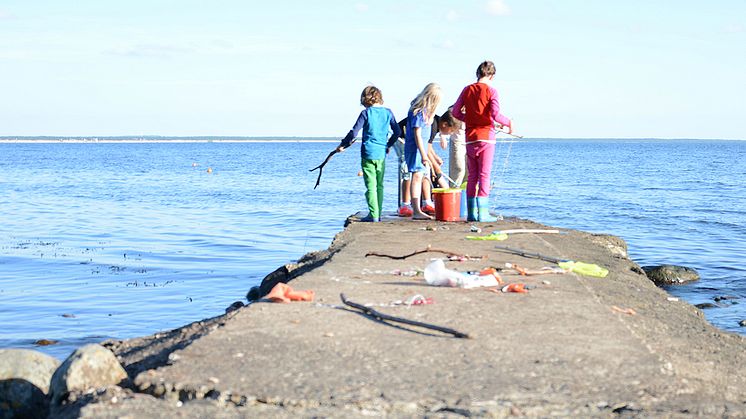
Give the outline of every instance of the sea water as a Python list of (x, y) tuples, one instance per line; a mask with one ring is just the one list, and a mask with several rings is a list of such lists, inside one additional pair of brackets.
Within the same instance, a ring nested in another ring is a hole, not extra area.
[[(231, 303), (245, 299), (246, 292), (272, 270), (309, 252), (327, 247), (348, 216), (365, 208), (363, 180), (357, 174), (360, 165), (359, 144), (331, 159), (324, 169), (319, 187), (314, 189), (318, 171), (310, 172), (338, 143), (282, 141), (276, 142), (0, 143), (0, 348), (35, 348), (62, 359), (79, 345), (111, 338), (121, 339), (150, 334), (222, 314)], [(697, 269), (703, 278), (699, 282), (667, 289), (672, 294), (693, 304), (710, 302), (720, 306), (705, 310), (706, 318), (721, 329), (744, 334), (738, 322), (746, 317), (746, 142), (686, 140), (527, 140), (498, 143), (494, 162), (492, 204), (497, 214), (531, 219), (548, 225), (618, 235), (627, 241), (631, 258), (641, 265), (678, 264)], [(393, 152), (387, 159), (385, 211), (396, 211), (397, 161)], [(58, 342), (47, 347), (34, 344), (43, 339)], [(716, 297), (733, 297), (715, 303)]]

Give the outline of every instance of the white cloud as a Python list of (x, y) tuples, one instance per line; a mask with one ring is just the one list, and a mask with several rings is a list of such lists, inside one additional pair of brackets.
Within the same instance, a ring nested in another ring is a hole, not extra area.
[(449, 10), (446, 14), (445, 18), (447, 21), (452, 22), (458, 20), (460, 16), (459, 13), (454, 10)]
[(360, 12), (366, 12), (370, 9), (369, 8), (368, 4), (361, 3), (357, 3), (355, 6), (356, 10)]
[(488, 0), (486, 3), (486, 11), (490, 14), (498, 16), (504, 16), (510, 14), (510, 7), (506, 4), (504, 0)]

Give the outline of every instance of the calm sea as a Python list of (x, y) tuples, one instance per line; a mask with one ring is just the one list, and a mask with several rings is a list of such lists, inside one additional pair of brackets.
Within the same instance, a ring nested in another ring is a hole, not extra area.
[[(318, 188), (313, 190), (317, 172), (309, 173), (337, 145), (332, 142), (287, 142), (263, 143), (0, 143), (0, 347), (35, 348), (64, 359), (76, 346), (109, 338), (126, 338), (150, 334), (221, 314), (273, 269), (310, 251), (327, 247), (349, 214), (365, 209), (363, 181), (358, 177), (359, 145), (331, 159)], [(723, 296), (733, 297), (704, 312), (712, 323), (725, 330), (746, 334), (738, 322), (746, 318), (746, 141), (654, 140), (528, 140), (498, 144), (494, 168), (494, 203), (501, 215), (523, 217), (556, 226), (617, 235), (627, 240), (631, 257), (641, 265), (669, 263), (694, 267), (703, 279), (691, 285), (670, 288), (669, 292), (694, 304), (712, 302)], [(396, 159), (392, 153), (387, 162), (385, 210), (396, 210)], [(53, 346), (34, 346), (39, 338), (60, 341)]]

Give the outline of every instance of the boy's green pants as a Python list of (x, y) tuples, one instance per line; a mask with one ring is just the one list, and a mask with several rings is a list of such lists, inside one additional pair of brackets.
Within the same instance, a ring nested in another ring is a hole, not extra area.
[(378, 160), (362, 159), (361, 167), (362, 165), (363, 178), (366, 188), (365, 194), (370, 216), (375, 219), (380, 219), (383, 200), (383, 186), (385, 166), (385, 159)]

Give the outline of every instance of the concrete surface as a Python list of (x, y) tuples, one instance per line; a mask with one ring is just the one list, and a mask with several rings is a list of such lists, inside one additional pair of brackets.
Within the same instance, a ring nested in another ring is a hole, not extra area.
[[(53, 412), (57, 417), (444, 417), (475, 416), (670, 417), (687, 416), (746, 417), (746, 338), (718, 330), (707, 323), (699, 310), (656, 287), (627, 255), (622, 239), (564, 229), (561, 234), (512, 234), (503, 242), (465, 240), (472, 225), (480, 227), (483, 235), (495, 230), (550, 227), (514, 218), (493, 223), (450, 223), (390, 218), (381, 223), (360, 223), (353, 217), (327, 250), (313, 253), (269, 275), (266, 281), (289, 280), (294, 289), (315, 291), (316, 301), (281, 304), (259, 301), (231, 313), (149, 337), (105, 343), (117, 355), (133, 381), (133, 389), (109, 388), (60, 407)], [(428, 286), (421, 277), (396, 276), (395, 271), (421, 270), (440, 253), (428, 252), (401, 260), (364, 256), (370, 251), (399, 255), (431, 247), (484, 259), (460, 262), (448, 261), (446, 267), (464, 272), (511, 262), (531, 269), (553, 264), (496, 251), (496, 243), (551, 256), (599, 264), (611, 271), (605, 279), (574, 274), (533, 276), (503, 275), (504, 281), (536, 285), (528, 294), (497, 293), (481, 288), (469, 290)], [(467, 340), (403, 325), (383, 324), (341, 304), (339, 293), (384, 313), (456, 329), (472, 336)], [(433, 298), (435, 304), (414, 306), (389, 304), (418, 294)]]

